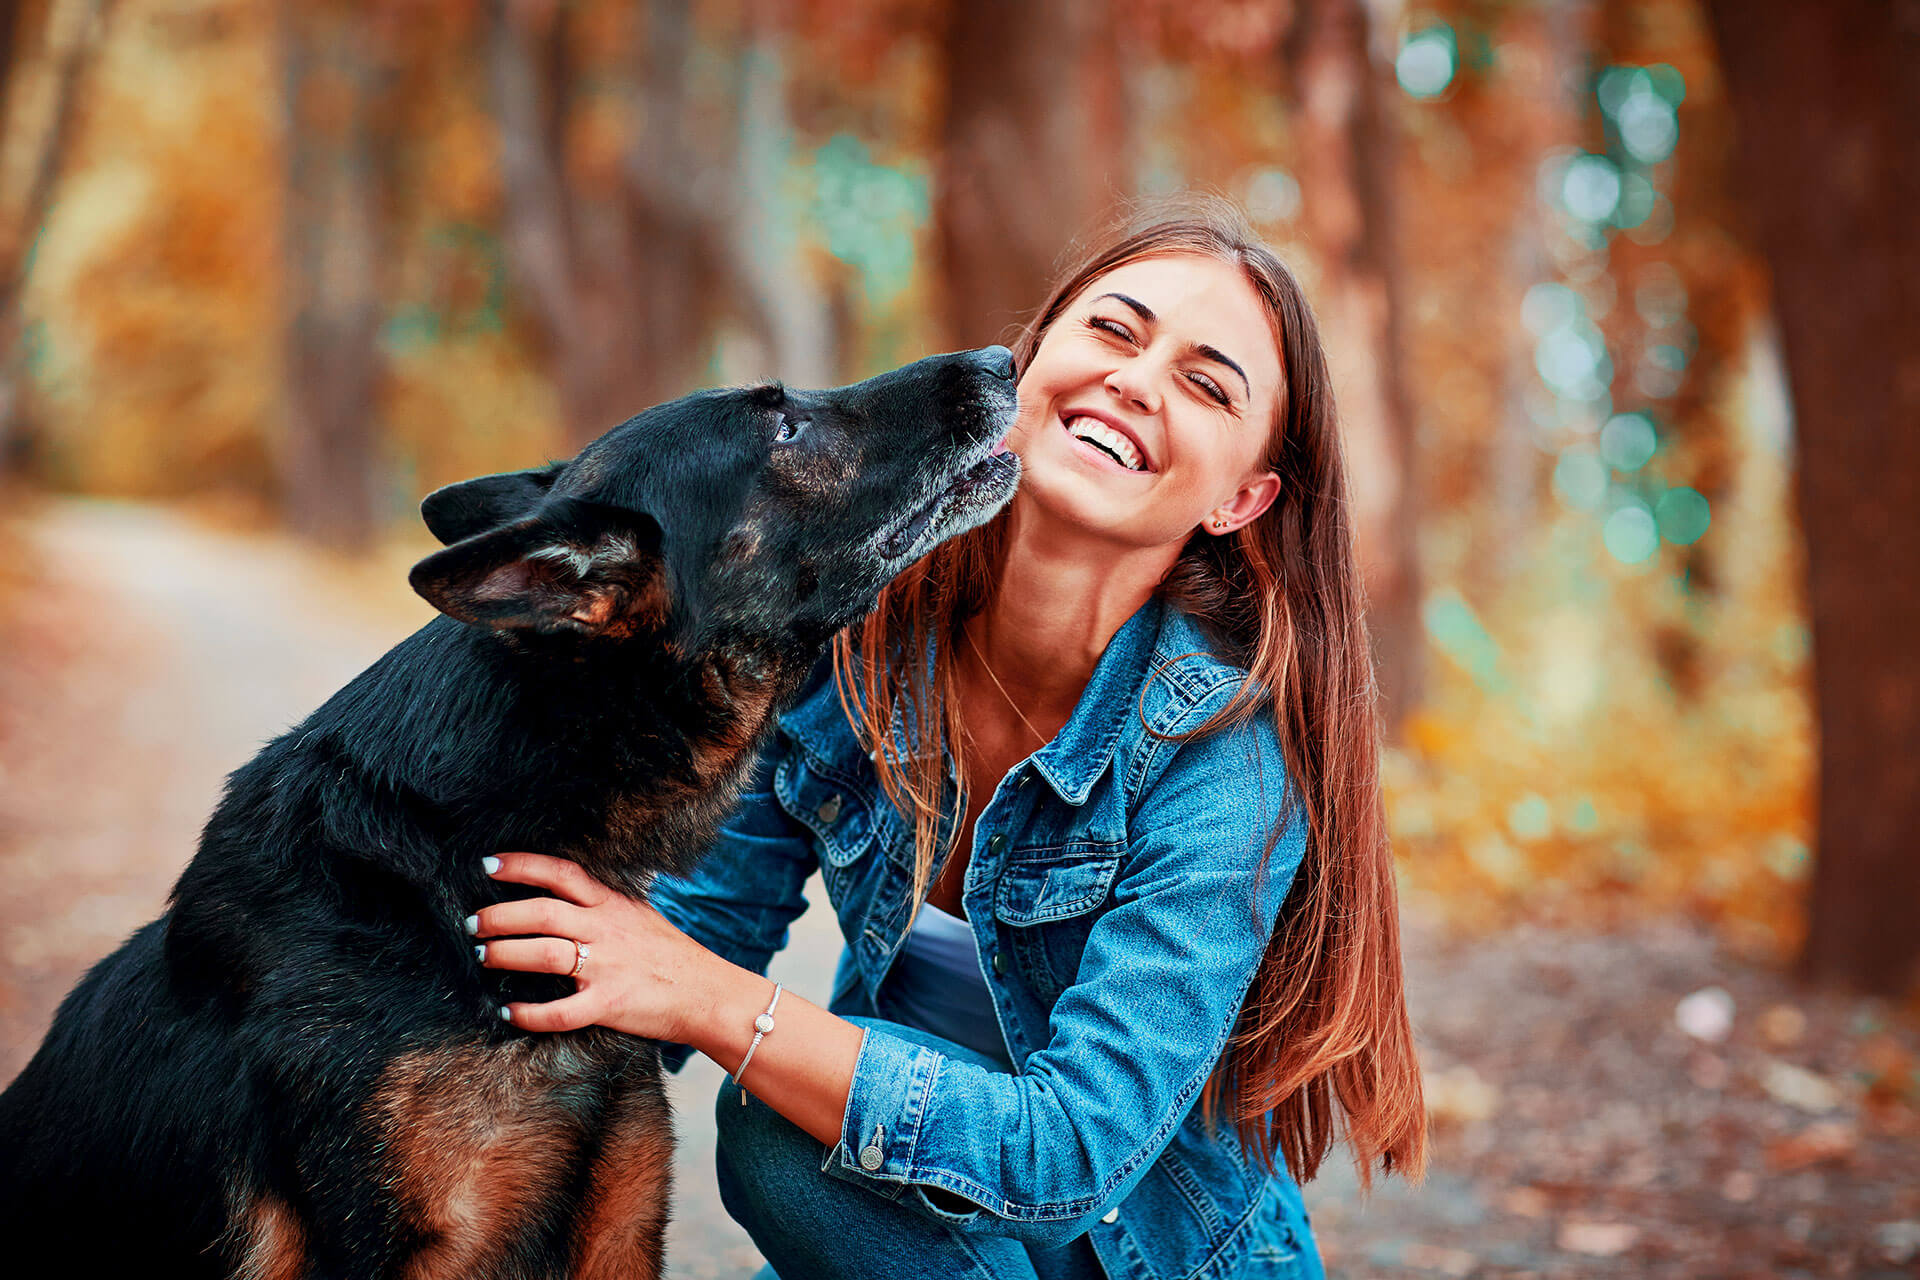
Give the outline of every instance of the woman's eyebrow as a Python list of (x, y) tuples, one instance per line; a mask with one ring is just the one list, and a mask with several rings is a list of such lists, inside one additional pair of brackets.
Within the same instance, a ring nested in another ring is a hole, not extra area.
[[(1221, 364), (1230, 369), (1239, 376), (1247, 395), (1251, 399), (1250, 381), (1241, 366), (1224, 353), (1208, 344), (1191, 343), (1188, 349), (1207, 359)], [(1122, 302), (1135, 312), (1144, 323), (1152, 324), (1157, 321), (1157, 314), (1144, 303), (1130, 296), (1115, 291), (1098, 296), (1095, 301), (1112, 298)]]
[(1240, 365), (1222, 352), (1206, 344), (1193, 344), (1191, 349), (1204, 357), (1217, 362), (1231, 369), (1239, 376), (1249, 400), (1251, 399), (1251, 391), (1250, 382)]

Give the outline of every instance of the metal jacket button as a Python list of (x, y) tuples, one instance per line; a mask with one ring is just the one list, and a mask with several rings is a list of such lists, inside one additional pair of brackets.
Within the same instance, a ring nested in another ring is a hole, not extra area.
[(995, 951), (990, 962), (994, 974), (1004, 976), (1006, 969), (1006, 963), (1004, 953), (1000, 951)]
[(994, 834), (988, 841), (986, 847), (986, 851), (990, 854), (998, 853), (1005, 843), (1005, 836), (1002, 834)]
[(884, 1132), (883, 1126), (877, 1124), (872, 1139), (860, 1152), (859, 1159), (861, 1166), (869, 1172), (878, 1171), (884, 1162), (884, 1153), (881, 1145)]
[(842, 800), (838, 793), (830, 796), (818, 806), (816, 813), (818, 818), (824, 823), (831, 823), (837, 820), (842, 806)]
[(1116, 1208), (1109, 1211), (1101, 1217), (1100, 1222), (1104, 1224), (1111, 1224), (1117, 1221), (1118, 1215), (1118, 1210)]

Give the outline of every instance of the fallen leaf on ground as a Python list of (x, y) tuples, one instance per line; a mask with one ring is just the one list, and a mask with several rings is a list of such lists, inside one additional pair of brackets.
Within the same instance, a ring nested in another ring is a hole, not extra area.
[(1849, 1124), (1837, 1120), (1815, 1124), (1798, 1133), (1768, 1144), (1764, 1155), (1768, 1168), (1778, 1172), (1788, 1172), (1827, 1162), (1843, 1161), (1852, 1155), (1858, 1140), (1857, 1131)]
[(1479, 1266), (1479, 1259), (1467, 1251), (1417, 1243), (1407, 1246), (1401, 1257), (1402, 1265), (1416, 1269), (1439, 1272), (1453, 1277), (1467, 1277)]
[(1423, 1082), (1428, 1111), (1433, 1121), (1463, 1124), (1484, 1121), (1492, 1115), (1499, 1104), (1500, 1090), (1486, 1081), (1470, 1067), (1462, 1064), (1430, 1076)]
[(1690, 1036), (1705, 1043), (1718, 1043), (1725, 1040), (1732, 1028), (1735, 1009), (1734, 999), (1724, 988), (1713, 986), (1692, 992), (1677, 1003), (1674, 1016), (1677, 1027)]
[(1612, 1257), (1626, 1252), (1640, 1237), (1640, 1228), (1630, 1224), (1572, 1220), (1561, 1224), (1556, 1236), (1556, 1245), (1560, 1250), (1600, 1257)]
[(1793, 1064), (1778, 1060), (1769, 1060), (1761, 1075), (1761, 1085), (1775, 1101), (1812, 1114), (1819, 1114), (1834, 1110), (1842, 1100), (1841, 1092), (1833, 1082), (1824, 1077)]

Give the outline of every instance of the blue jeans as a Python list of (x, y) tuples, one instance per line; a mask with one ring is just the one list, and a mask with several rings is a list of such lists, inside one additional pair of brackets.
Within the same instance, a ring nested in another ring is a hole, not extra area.
[[(1105, 1273), (1086, 1235), (1057, 1250), (1039, 1250), (1012, 1238), (959, 1233), (903, 1203), (889, 1201), (862, 1187), (830, 1177), (820, 1170), (827, 1148), (756, 1098), (742, 1107), (739, 1089), (730, 1079), (722, 1083), (716, 1100), (718, 1185), (726, 1210), (747, 1231), (769, 1264), (755, 1280), (837, 1280), (885, 1276), (905, 1280), (1105, 1280)], [(917, 1028), (857, 1016), (848, 1020), (883, 1028), (889, 1033), (992, 1070), (1006, 1070), (985, 1055)]]

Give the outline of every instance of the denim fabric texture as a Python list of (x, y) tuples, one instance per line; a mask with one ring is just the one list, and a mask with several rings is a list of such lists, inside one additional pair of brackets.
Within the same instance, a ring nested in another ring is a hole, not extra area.
[[(722, 1201), (731, 1216), (745, 1227), (768, 1263), (755, 1280), (1024, 1280), (1103, 1280), (1104, 1271), (1084, 1235), (1056, 1249), (1042, 1249), (1006, 1236), (957, 1232), (918, 1213), (911, 1202), (873, 1195), (864, 1188), (821, 1175), (825, 1147), (750, 1094), (742, 1106), (740, 1087), (726, 1080), (716, 1095), (716, 1174)], [(1004, 1073), (1007, 1067), (966, 1046), (910, 1026), (855, 1017), (855, 1023), (933, 1049), (948, 1057)]]
[[(1227, 1121), (1206, 1122), (1199, 1093), (1223, 1052), (1305, 847), (1306, 814), (1289, 782), (1270, 710), (1239, 726), (1178, 740), (1228, 703), (1248, 674), (1218, 657), (1193, 619), (1152, 598), (1111, 639), (1072, 717), (1054, 739), (1009, 771), (978, 816), (962, 896), (1014, 1073), (875, 1021), (865, 1023), (842, 1135), (832, 1148), (815, 1143), (823, 1173), (961, 1235), (1012, 1239), (1047, 1257), (1083, 1235), (1113, 1280), (1317, 1277), (1323, 1274), (1296, 1184), (1259, 1168)], [(763, 973), (806, 903), (801, 889), (817, 868), (846, 938), (829, 1007), (843, 1017), (876, 1019), (876, 997), (908, 930), (913, 853), (912, 826), (886, 799), (823, 664), (762, 755), (747, 793), (706, 860), (687, 878), (658, 880), (652, 902), (676, 925), (735, 964)], [(1264, 875), (1255, 875), (1272, 830), (1286, 817)], [(688, 1051), (674, 1046), (666, 1057), (676, 1070)]]

